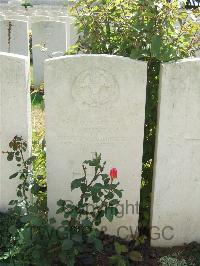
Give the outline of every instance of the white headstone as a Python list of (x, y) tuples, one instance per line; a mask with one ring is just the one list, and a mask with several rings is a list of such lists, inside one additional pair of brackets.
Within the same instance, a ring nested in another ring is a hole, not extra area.
[(73, 17), (67, 16), (58, 16), (58, 20), (64, 22), (68, 23), (67, 24), (67, 47), (69, 48), (71, 46), (75, 45), (78, 39), (78, 32), (75, 26), (75, 19)]
[(25, 15), (17, 14), (15, 15), (10, 15), (6, 16), (6, 19), (9, 20), (14, 20), (27, 21), (28, 22), (29, 21), (29, 17)]
[(68, 0), (30, 0), (31, 3), (35, 5), (66, 5), (68, 2)]
[(39, 22), (43, 21), (47, 21), (51, 19), (50, 18), (49, 16), (41, 15), (32, 15), (30, 19), (31, 23)]
[(200, 191), (200, 74), (200, 59), (189, 59), (162, 65), (160, 88), (160, 96), (158, 116), (158, 129), (156, 145), (153, 193), (152, 204), (152, 237), (151, 244), (154, 246), (169, 246), (182, 245), (194, 241), (200, 242), (200, 209), (199, 205)]
[(15, 20), (2, 20), (4, 21), (0, 21), (0, 51), (3, 52), (12, 53), (27, 56), (29, 55), (29, 43), (28, 26), (28, 22)]
[(110, 224), (105, 222), (104, 225), (108, 226), (108, 233), (118, 235), (125, 238), (135, 233), (138, 223), (138, 206), (140, 198), (140, 187), (142, 163), (143, 139), (145, 109), (146, 77), (147, 67), (145, 62), (137, 61), (121, 57), (105, 55), (83, 55), (81, 56), (69, 56), (48, 60), (45, 63), (46, 126), (47, 156), (48, 188), (48, 205), (50, 209), (50, 217), (55, 215), (57, 208), (56, 202), (61, 198), (75, 202), (77, 201), (79, 196), (76, 191), (71, 194), (70, 185), (72, 180), (82, 176), (82, 162), (87, 159), (91, 159), (94, 152), (101, 153), (103, 158), (107, 163), (106, 173), (112, 167), (118, 168), (120, 186), (124, 191), (122, 200), (124, 211), (122, 218), (118, 218)]
[(33, 81), (35, 85), (40, 85), (40, 83), (44, 81), (44, 60), (50, 58), (54, 56), (54, 53), (60, 53), (63, 55), (67, 49), (67, 29), (66, 24), (61, 22), (47, 21), (40, 21), (42, 22), (33, 23), (32, 26), (32, 41), (33, 49), (32, 47), (33, 55)]
[[(10, 200), (16, 199), (16, 187), (17, 183), (14, 179), (10, 180), (9, 176), (17, 171), (16, 162), (8, 162), (5, 154), (1, 152), (9, 150), (8, 143), (17, 135), (22, 136), (24, 140), (28, 141), (28, 146), (30, 151), (31, 137), (31, 119), (29, 89), (29, 61), (27, 57), (5, 53), (0, 53), (0, 211), (6, 211)], [(27, 153), (28, 156), (29, 151)]]
[(0, 20), (4, 20), (5, 19), (5, 15), (1, 14), (0, 15)]

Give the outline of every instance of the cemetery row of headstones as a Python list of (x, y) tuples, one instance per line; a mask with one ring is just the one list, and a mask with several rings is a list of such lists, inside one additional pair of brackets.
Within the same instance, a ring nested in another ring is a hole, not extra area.
[(69, 16), (65, 15), (67, 14), (63, 12), (59, 14), (58, 13), (54, 15), (53, 14), (49, 14), (45, 12), (44, 14), (36, 14), (29, 16), (27, 14), (25, 15), (14, 13), (8, 13), (6, 14), (1, 12), (0, 15), (0, 20), (5, 20), (3, 19), (10, 20), (18, 20), (25, 21), (29, 22), (29, 29), (33, 28), (32, 27), (32, 23), (46, 20), (49, 21), (57, 21), (66, 22), (69, 20)]
[(43, 68), (44, 60), (56, 56), (63, 55), (71, 45), (76, 44), (77, 36), (72, 18), (68, 17), (68, 21), (63, 22), (57, 21), (43, 21), (32, 23), (32, 33), (30, 37), (29, 32), (28, 22), (19, 20), (0, 20), (0, 51), (5, 52), (28, 56), (30, 55), (30, 42), (32, 45), (33, 72), (33, 81), (34, 85), (39, 86), (43, 82), (44, 78), (44, 72)]
[[(70, 1), (68, 0), (30, 0), (27, 2), (33, 5), (49, 5), (58, 6), (58, 5), (62, 6), (70, 3)], [(6, 4), (7, 6), (7, 4), (16, 6), (19, 5), (20, 5), (25, 1), (21, 0), (0, 0), (0, 4), (4, 4), (4, 5)]]
[[(43, 67), (44, 59), (47, 59), (51, 57), (62, 55), (70, 46), (75, 44), (78, 38), (77, 32), (74, 23), (74, 19), (70, 15), (67, 8), (63, 8), (63, 6), (36, 6), (26, 9), (19, 5), (0, 5), (0, 52), (9, 52), (26, 56), (30, 54), (30, 49), (29, 44), (32, 44), (33, 68), (33, 85), (38, 86), (44, 81), (44, 71)], [(197, 51), (195, 56), (199, 57), (199, 51)], [(180, 27), (179, 23), (175, 26)]]
[[(74, 202), (78, 200), (78, 193), (71, 193), (70, 188), (71, 180), (82, 176), (81, 164), (86, 159), (90, 159), (95, 151), (100, 153), (107, 162), (106, 171), (115, 166), (118, 170), (118, 180), (123, 191), (122, 203), (119, 207), (120, 215), (110, 224), (104, 221), (103, 225), (107, 232), (128, 239), (135, 234), (138, 224), (142, 162), (147, 70), (147, 63), (117, 56), (101, 55), (77, 55), (49, 59), (45, 61), (45, 113), (46, 121), (45, 125), (47, 148), (47, 161), (48, 205), (50, 209), (50, 217), (54, 216), (57, 208), (56, 203), (60, 198)], [(159, 94), (158, 127), (155, 155), (154, 180), (152, 198), (152, 212), (151, 216), (152, 228), (152, 246), (173, 246), (200, 240), (199, 220), (200, 166), (200, 86), (200, 59), (189, 59), (162, 65)], [(6, 151), (10, 140), (17, 134), (28, 140), (30, 149), (31, 142), (29, 84), (28, 78), (29, 64), (27, 57), (4, 53), (0, 53), (0, 151)], [(6, 210), (10, 200), (15, 198), (15, 182), (8, 179), (9, 175), (15, 172), (15, 165), (7, 161), (6, 156), (0, 153), (0, 210)]]
[(31, 27), (31, 23), (37, 22), (43, 20), (66, 21), (69, 14), (67, 6), (62, 7), (56, 6), (36, 6), (27, 9), (23, 8), (25, 7), (13, 5), (15, 6), (9, 5), (0, 5), (0, 19), (14, 19), (26, 21), (30, 23), (30, 29)]

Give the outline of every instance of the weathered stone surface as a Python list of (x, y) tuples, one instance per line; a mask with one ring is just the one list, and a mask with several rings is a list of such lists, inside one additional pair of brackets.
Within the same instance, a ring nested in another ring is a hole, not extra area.
[(78, 39), (78, 34), (77, 30), (75, 26), (75, 19), (72, 17), (68, 17), (66, 22), (67, 24), (67, 48), (69, 48), (71, 46), (75, 45)]
[(68, 0), (30, 0), (31, 3), (35, 5), (66, 5), (68, 2)]
[(156, 145), (153, 193), (152, 202), (152, 233), (152, 238), (151, 242), (153, 246), (167, 246), (182, 245), (194, 241), (200, 242), (200, 209), (199, 205), (200, 189), (200, 92), (200, 59), (190, 59), (162, 65), (160, 88), (160, 96), (158, 118), (158, 129)]
[(137, 209), (140, 198), (140, 188), (142, 161), (145, 104), (146, 84), (146, 63), (121, 57), (104, 55), (83, 55), (81, 56), (69, 56), (47, 60), (45, 64), (46, 125), (47, 157), (48, 187), (48, 205), (50, 209), (50, 217), (54, 215), (57, 209), (56, 201), (61, 198), (75, 202), (78, 200), (79, 195), (76, 191), (72, 193), (69, 188), (72, 180), (82, 176), (82, 162), (86, 159), (91, 159), (94, 152), (102, 153), (103, 158), (107, 162), (106, 173), (112, 167), (117, 167), (119, 174), (120, 187), (124, 189), (122, 202), (124, 210), (123, 217), (115, 220), (111, 224), (105, 221), (104, 224), (107, 227), (108, 233), (118, 235), (122, 237), (127, 238), (134, 234), (138, 224), (138, 213)]
[(18, 14), (14, 15), (8, 15), (6, 16), (6, 20), (14, 20), (23, 21), (27, 21), (28, 22), (29, 21), (29, 17), (26, 15), (21, 14)]
[(0, 15), (0, 20), (4, 20), (5, 19), (5, 15), (1, 14)]
[(28, 141), (28, 145), (29, 149), (27, 153), (28, 156), (30, 148), (31, 140), (31, 115), (30, 108), (29, 85), (29, 62), (27, 57), (4, 53), (0, 53), (0, 211), (6, 211), (9, 203), (11, 199), (16, 199), (16, 187), (17, 183), (14, 179), (10, 180), (9, 176), (17, 171), (16, 162), (8, 162), (6, 156), (2, 154), (2, 151), (6, 151), (9, 149), (8, 144), (13, 139), (15, 135), (21, 136)]
[(66, 23), (51, 21), (40, 21), (42, 22), (33, 23), (32, 26), (32, 32), (33, 54), (33, 76), (34, 84), (36, 85), (40, 85), (41, 81), (42, 83), (44, 79), (44, 60), (50, 58), (54, 56), (54, 53), (58, 54), (58, 52), (62, 54), (62, 56), (67, 49), (67, 28)]
[(29, 55), (29, 47), (28, 26), (28, 22), (15, 20), (3, 20), (1, 21), (0, 22), (0, 51), (3, 52), (12, 53), (27, 56)]
[(32, 15), (30, 18), (30, 22), (33, 23), (37, 22), (46, 21), (50, 20), (50, 17), (46, 15)]

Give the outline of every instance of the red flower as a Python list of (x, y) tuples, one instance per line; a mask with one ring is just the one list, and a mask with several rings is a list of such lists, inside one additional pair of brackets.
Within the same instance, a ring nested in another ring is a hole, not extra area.
[(116, 168), (112, 168), (110, 171), (110, 176), (112, 181), (117, 178), (117, 169)]

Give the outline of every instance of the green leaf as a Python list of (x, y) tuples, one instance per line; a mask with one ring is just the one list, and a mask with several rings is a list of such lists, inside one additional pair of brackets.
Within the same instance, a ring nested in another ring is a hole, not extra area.
[(22, 235), (25, 241), (27, 242), (31, 241), (32, 237), (31, 228), (29, 227), (25, 228), (24, 228), (22, 232)]
[(109, 262), (113, 265), (118, 265), (118, 262), (121, 256), (117, 255), (114, 255), (109, 258)]
[(17, 229), (15, 225), (13, 225), (9, 227), (9, 231), (11, 234), (15, 234), (17, 231)]
[(85, 193), (87, 189), (87, 185), (84, 183), (82, 183), (80, 187), (83, 194), (84, 193)]
[(14, 157), (14, 152), (9, 152), (7, 156), (7, 160), (10, 161), (12, 161)]
[(68, 220), (64, 220), (60, 223), (63, 225), (64, 225), (64, 226), (69, 224), (69, 221)]
[(17, 204), (17, 200), (11, 200), (9, 203), (9, 205), (13, 205)]
[(96, 183), (93, 187), (94, 190), (96, 191), (102, 189), (103, 189), (103, 185), (100, 183)]
[(119, 204), (119, 200), (117, 199), (112, 199), (109, 204), (110, 205), (112, 206), (117, 205)]
[(54, 218), (50, 218), (49, 221), (50, 224), (55, 224), (56, 223), (56, 219)]
[(72, 218), (76, 218), (78, 215), (78, 213), (75, 209), (71, 211), (71, 216)]
[(136, 251), (131, 251), (128, 255), (131, 260), (135, 262), (139, 262), (143, 261), (143, 258), (140, 252)]
[(71, 184), (71, 190), (73, 190), (80, 187), (83, 182), (85, 179), (85, 177), (82, 178), (73, 180)]
[(132, 49), (130, 56), (130, 58), (135, 59), (139, 59), (141, 57), (142, 53), (143, 52), (139, 49), (133, 48), (135, 49)]
[(110, 189), (116, 189), (119, 184), (119, 182), (115, 184), (111, 184), (109, 185)]
[(98, 226), (101, 222), (102, 217), (103, 217), (105, 212), (102, 210), (101, 210), (96, 217), (95, 221), (95, 225)]
[(15, 157), (17, 162), (20, 162), (21, 161), (21, 157)]
[(92, 226), (92, 222), (87, 218), (82, 221), (82, 225), (86, 227), (91, 227)]
[(65, 206), (64, 208), (63, 206), (59, 208), (56, 212), (56, 214), (59, 214), (65, 211)]
[(103, 249), (103, 245), (101, 240), (97, 238), (97, 239), (94, 240), (94, 245), (97, 250), (100, 251)]
[(13, 174), (8, 178), (11, 179), (12, 179), (18, 176), (19, 172), (17, 172)]
[(36, 158), (36, 156), (31, 156), (30, 158), (26, 160), (26, 164), (29, 165), (33, 164), (32, 163)]
[[(108, 178), (108, 174), (101, 174), (102, 178), (102, 180), (104, 180)], [(109, 179), (110, 179), (110, 178), (109, 177)]]
[(122, 198), (122, 190), (115, 189), (114, 191), (116, 195), (120, 198)]
[(76, 234), (72, 236), (72, 238), (75, 242), (82, 243), (83, 241), (82, 236), (78, 234)]
[(64, 213), (64, 218), (66, 218), (67, 219), (70, 215), (70, 211), (69, 213), (67, 212)]
[(31, 189), (31, 193), (35, 195), (37, 195), (40, 190), (40, 187), (38, 183), (34, 183)]
[(31, 222), (31, 224), (37, 226), (41, 226), (42, 224), (42, 219), (38, 217), (32, 217)]
[(22, 193), (19, 189), (17, 192), (17, 196), (20, 197), (22, 197)]
[(114, 196), (115, 195), (111, 192), (109, 192), (106, 196), (107, 199), (112, 199)]
[(104, 179), (103, 180), (104, 184), (104, 188), (106, 188), (106, 185), (108, 188), (108, 185), (111, 179), (108, 177)]
[(66, 205), (66, 201), (61, 199), (58, 201), (57, 200), (57, 205), (60, 206), (65, 206)]
[(126, 266), (130, 264), (127, 264), (125, 260), (122, 256), (118, 255), (113, 255), (113, 256), (109, 258), (109, 263), (110, 261), (111, 265), (114, 265), (117, 266), (115, 265), (120, 266)]
[(100, 196), (99, 198), (97, 194), (93, 194), (92, 197), (92, 199), (94, 203), (98, 203), (100, 200)]
[(64, 250), (68, 250), (72, 249), (73, 245), (73, 241), (70, 239), (65, 239), (62, 244), (62, 249)]
[(108, 220), (108, 221), (112, 222), (114, 214), (113, 212), (113, 208), (111, 207), (107, 207), (105, 211), (105, 216)]
[(29, 212), (37, 213), (38, 211), (38, 206), (36, 205), (32, 205), (30, 206), (29, 207)]
[[(67, 266), (74, 266), (75, 264), (75, 258), (74, 254), (71, 254), (67, 256)], [(66, 263), (66, 260), (63, 262)]]
[(115, 242), (114, 244), (116, 253), (119, 255), (121, 255), (123, 253), (128, 252), (128, 250), (126, 246), (125, 245), (121, 245), (119, 242)]

